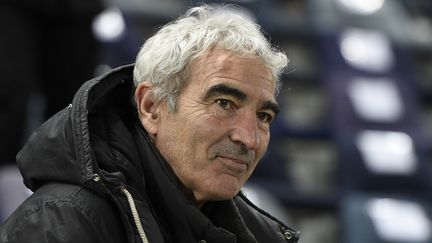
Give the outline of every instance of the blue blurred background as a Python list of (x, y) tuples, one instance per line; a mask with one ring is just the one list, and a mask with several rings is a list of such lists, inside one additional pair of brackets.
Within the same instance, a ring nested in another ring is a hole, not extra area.
[(216, 4), (220, 3), (235, 4), (244, 7), (244, 12), (260, 24), (271, 41), (285, 51), (290, 59), (290, 66), (282, 78), (283, 87), (278, 99), (282, 109), (272, 128), (272, 139), (268, 153), (245, 188), (245, 192), (252, 200), (302, 232), (301, 243), (421, 243), (432, 242), (432, 0), (239, 0), (235, 1), (127, 0), (56, 0), (26, 1), (4, 0), (0, 5), (0, 59), (0, 189), (0, 223), (4, 220), (16, 206), (30, 194), (24, 187), (14, 162), (14, 156), (33, 130), (48, 117), (69, 104), (76, 89), (85, 81), (120, 65), (132, 63), (142, 43), (162, 25), (183, 13), (187, 8), (201, 3)]

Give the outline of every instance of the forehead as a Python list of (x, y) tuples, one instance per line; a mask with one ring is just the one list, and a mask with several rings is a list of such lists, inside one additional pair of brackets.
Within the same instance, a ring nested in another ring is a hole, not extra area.
[(248, 89), (253, 93), (260, 90), (267, 94), (270, 94), (271, 98), (274, 99), (275, 89), (275, 81), (269, 68), (262, 63), (258, 58), (246, 56), (241, 56), (232, 52), (220, 49), (213, 49), (195, 60), (190, 67), (189, 79), (190, 85), (196, 86), (201, 86), (202, 91), (210, 87), (219, 83), (229, 82), (232, 85), (244, 86), (243, 88), (247, 90)]

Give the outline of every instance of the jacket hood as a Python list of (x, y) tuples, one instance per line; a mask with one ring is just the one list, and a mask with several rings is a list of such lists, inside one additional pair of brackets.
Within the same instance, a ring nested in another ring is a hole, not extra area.
[[(110, 128), (103, 127), (104, 119), (116, 120), (129, 119), (134, 119), (135, 113), (132, 103), (133, 83), (132, 76), (133, 64), (115, 69), (103, 76), (91, 80), (84, 83), (75, 95), (71, 104), (50, 118), (34, 132), (17, 156), (17, 162), (27, 187), (34, 191), (47, 181), (55, 181), (83, 185), (91, 187), (92, 181), (97, 181), (102, 169), (109, 173), (111, 166), (108, 159), (104, 164), (98, 164), (97, 156), (108, 156), (119, 160), (119, 154), (111, 152), (107, 155), (102, 151), (96, 152), (94, 148), (100, 146), (100, 136), (105, 138), (110, 135), (105, 131)], [(100, 116), (106, 111), (109, 118)], [(119, 141), (110, 141), (114, 147)], [(125, 114), (131, 114), (126, 118), (121, 116)], [(121, 104), (122, 110), (116, 110)], [(129, 108), (126, 112), (124, 107)]]

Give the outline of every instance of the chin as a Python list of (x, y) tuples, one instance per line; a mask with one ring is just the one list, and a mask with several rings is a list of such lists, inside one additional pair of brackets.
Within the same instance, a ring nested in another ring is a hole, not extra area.
[(217, 178), (220, 180), (213, 180), (212, 183), (204, 183), (200, 185), (199, 190), (196, 191), (199, 193), (195, 193), (195, 196), (198, 196), (197, 199), (201, 198), (204, 201), (213, 201), (228, 200), (234, 198), (240, 191), (243, 184), (240, 179), (229, 176), (230, 177)]
[(239, 192), (241, 188), (240, 186), (236, 185), (237, 186), (227, 187), (221, 188), (221, 189), (216, 191), (213, 195), (214, 195), (214, 199), (212, 200), (228, 200), (234, 198)]

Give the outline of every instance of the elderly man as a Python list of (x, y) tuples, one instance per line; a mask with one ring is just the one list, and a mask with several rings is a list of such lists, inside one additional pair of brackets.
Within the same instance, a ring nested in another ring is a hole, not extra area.
[(101, 77), (86, 82), (76, 94), (71, 105), (51, 118), (35, 132), (17, 157), (25, 184), (34, 192), (3, 225), (0, 234), (0, 242), (183, 242), (187, 243), (196, 242), (298, 242), (298, 233), (255, 206), (241, 194), (240, 190), (266, 151), (270, 136), (270, 124), (278, 112), (275, 96), (279, 87), (278, 77), (287, 63), (286, 56), (272, 48), (254, 23), (227, 8), (203, 6), (191, 9), (183, 16), (159, 30), (152, 38), (148, 39), (137, 56), (135, 65), (121, 67)]

